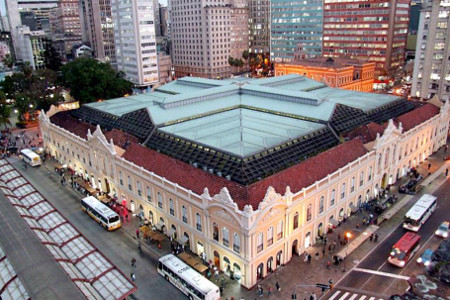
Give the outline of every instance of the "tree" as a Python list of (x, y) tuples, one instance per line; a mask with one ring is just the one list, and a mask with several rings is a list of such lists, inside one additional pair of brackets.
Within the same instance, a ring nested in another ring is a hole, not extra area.
[(235, 66), (235, 59), (233, 57), (229, 56), (228, 61), (228, 62), (230, 66)]
[(46, 45), (45, 43), (44, 57), (45, 67), (50, 70), (59, 71), (59, 70), (62, 65), (60, 54), (56, 51), (56, 49), (52, 46), (51, 41), (47, 40)]
[(12, 55), (10, 54), (6, 54), (4, 58), (3, 57), (3, 62), (7, 67), (11, 69), (14, 65), (14, 59)]
[(11, 125), (10, 119), (9, 119), (11, 114), (11, 110), (10, 106), (6, 103), (6, 96), (1, 90), (0, 92), (0, 124), (4, 124), (6, 129), (7, 127), (7, 125)]
[(31, 78), (31, 77), (33, 74), (33, 69), (29, 61), (25, 61), (21, 66), (21, 71), (26, 78)]
[(120, 77), (120, 74), (115, 71), (109, 64), (102, 63), (92, 58), (79, 58), (61, 67), (62, 77), (62, 81), (65, 87), (69, 88), (73, 97), (81, 103), (87, 103), (96, 101), (100, 99), (104, 100), (114, 98), (121, 97), (127, 93), (131, 93), (133, 84), (130, 82)]
[(242, 58), (246, 61), (248, 60), (249, 56), (249, 51), (248, 50), (244, 50), (242, 54)]
[(14, 96), (15, 100), (15, 107), (18, 111), (19, 115), (19, 121), (28, 121), (30, 118), (30, 111), (33, 107), (33, 105), (31, 99), (27, 97), (28, 96), (22, 93), (18, 93)]

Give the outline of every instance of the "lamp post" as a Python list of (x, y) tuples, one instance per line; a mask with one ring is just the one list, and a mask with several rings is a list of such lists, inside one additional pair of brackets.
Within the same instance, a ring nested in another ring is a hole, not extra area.
[(344, 263), (343, 270), (342, 272), (346, 272), (346, 262), (348, 250), (348, 246), (350, 241), (350, 239), (352, 236), (353, 235), (349, 232), (346, 232), (344, 236), (347, 238), (346, 250), (345, 251), (346, 255), (344, 259)]

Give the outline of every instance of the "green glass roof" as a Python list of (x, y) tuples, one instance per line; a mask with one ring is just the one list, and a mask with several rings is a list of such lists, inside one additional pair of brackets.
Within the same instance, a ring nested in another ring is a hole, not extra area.
[(160, 129), (161, 131), (183, 138), (190, 140), (239, 156), (243, 157), (283, 143), (305, 135), (311, 132), (325, 127), (325, 125), (282, 116), (245, 109), (233, 109), (233, 110), (221, 112), (216, 114), (165, 127)]

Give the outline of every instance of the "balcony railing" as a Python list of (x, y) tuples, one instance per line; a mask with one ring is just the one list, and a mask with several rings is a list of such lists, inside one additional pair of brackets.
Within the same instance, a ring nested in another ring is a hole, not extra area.
[(174, 215), (174, 209), (171, 208), (170, 210), (170, 214), (173, 215)]
[(257, 246), (257, 251), (258, 253), (262, 251), (263, 249), (263, 245), (262, 244)]
[(234, 243), (233, 248), (233, 250), (238, 253), (240, 253), (240, 246), (239, 245), (235, 245)]
[(202, 225), (197, 223), (197, 225), (196, 223), (197, 229), (198, 231), (202, 231)]
[(273, 244), (273, 238), (271, 238), (267, 240), (267, 242), (268, 246), (269, 246)]
[(223, 239), (223, 245), (227, 247), (229, 246), (229, 241), (227, 239)]

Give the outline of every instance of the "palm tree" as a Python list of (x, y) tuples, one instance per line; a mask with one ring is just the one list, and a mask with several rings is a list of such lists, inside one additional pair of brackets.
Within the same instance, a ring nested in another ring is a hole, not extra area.
[(6, 54), (2, 61), (7, 67), (11, 69), (14, 65), (14, 60), (11, 54)]

